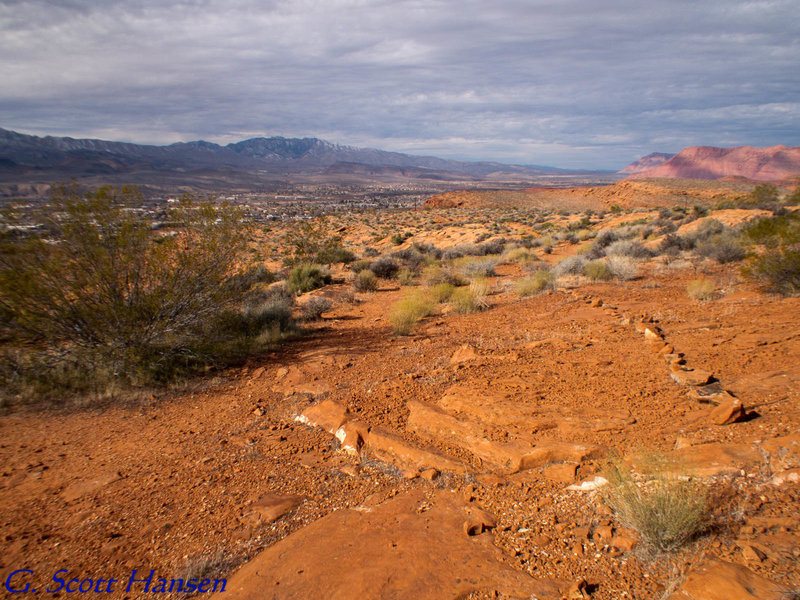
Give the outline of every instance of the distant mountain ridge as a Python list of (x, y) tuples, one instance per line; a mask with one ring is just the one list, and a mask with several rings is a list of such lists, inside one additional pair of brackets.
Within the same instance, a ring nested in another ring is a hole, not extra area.
[(800, 147), (778, 145), (769, 147), (742, 146), (725, 148), (702, 146), (685, 148), (658, 166), (633, 173), (629, 179), (652, 178), (718, 179), (729, 178), (743, 178), (755, 181), (780, 182), (800, 175)]
[(76, 176), (87, 174), (156, 171), (218, 170), (225, 169), (279, 173), (323, 172), (337, 164), (339, 172), (351, 165), (382, 167), (408, 168), (441, 172), (481, 178), (501, 173), (525, 176), (579, 172), (532, 165), (510, 165), (493, 162), (467, 162), (332, 144), (317, 138), (286, 138), (282, 137), (254, 138), (228, 144), (224, 146), (205, 141), (181, 142), (163, 146), (52, 136), (40, 137), (0, 129), (0, 171), (39, 172), (51, 171)]

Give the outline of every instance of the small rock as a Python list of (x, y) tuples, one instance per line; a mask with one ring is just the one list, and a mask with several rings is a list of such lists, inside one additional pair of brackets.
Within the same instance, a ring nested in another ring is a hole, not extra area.
[(464, 524), (464, 531), (469, 536), (475, 536), (496, 527), (497, 523), (496, 517), (491, 513), (476, 507), (472, 506), (467, 509), (468, 517)]
[(565, 483), (574, 482), (578, 465), (574, 463), (561, 463), (559, 464), (553, 464), (546, 467), (543, 472), (545, 477), (552, 480)]
[(422, 470), (419, 474), (420, 477), (428, 481), (434, 481), (440, 474), (438, 470), (433, 468)]
[(710, 372), (700, 369), (687, 370), (679, 369), (672, 371), (671, 376), (679, 385), (692, 386), (699, 386), (706, 385), (713, 375)]
[(742, 548), (742, 555), (746, 561), (753, 562), (763, 562), (767, 557), (766, 553), (761, 550), (755, 546), (750, 544), (745, 544)]
[(711, 412), (710, 417), (713, 423), (720, 426), (734, 423), (741, 420), (745, 417), (745, 410), (741, 400), (730, 395)]
[(612, 540), (613, 536), (613, 528), (610, 526), (600, 526), (595, 529), (593, 536), (594, 539), (598, 541), (608, 541)]

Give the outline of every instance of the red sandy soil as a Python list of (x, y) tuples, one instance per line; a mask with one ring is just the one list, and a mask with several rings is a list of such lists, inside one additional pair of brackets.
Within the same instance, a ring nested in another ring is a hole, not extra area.
[[(442, 315), (424, 320), (409, 338), (392, 336), (386, 309), (402, 292), (390, 287), (340, 303), (308, 335), (238, 369), (213, 374), (185, 388), (122, 406), (22, 410), (0, 417), (2, 579), (15, 569), (31, 569), (37, 585), (46, 585), (54, 571), (67, 568), (70, 577), (128, 577), (132, 569), (170, 579), (207, 559), (210, 577), (228, 577), (225, 598), (524, 598), (536, 593), (539, 598), (657, 599), (689, 578), (680, 598), (701, 598), (721, 580), (732, 586), (740, 579), (763, 599), (800, 586), (798, 519), (800, 448), (800, 328), (800, 299), (768, 296), (739, 281), (733, 267), (704, 266), (724, 295), (710, 302), (690, 301), (684, 288), (696, 273), (652, 264), (646, 276), (635, 281), (591, 284), (523, 299), (505, 291), (489, 296), (490, 309), (472, 315)], [(705, 474), (717, 500), (715, 529), (676, 554), (653, 559), (643, 554), (634, 534), (618, 525), (595, 492), (569, 490), (568, 485), (594, 479), (608, 454), (632, 455), (642, 448), (676, 454)], [(691, 375), (706, 371), (741, 400), (749, 417), (726, 425), (714, 424), (713, 405), (699, 401), (693, 387), (677, 384), (663, 355), (667, 345), (684, 356)], [(126, 596), (120, 588), (106, 597), (152, 598), (136, 588)], [(341, 439), (356, 450), (347, 451), (330, 431), (344, 424)], [(325, 292), (345, 299), (347, 288), (342, 284)], [(518, 277), (517, 267), (502, 267), (503, 279)]]

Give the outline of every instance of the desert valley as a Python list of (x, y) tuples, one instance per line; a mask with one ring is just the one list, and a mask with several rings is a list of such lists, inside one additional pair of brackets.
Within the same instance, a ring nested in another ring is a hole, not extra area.
[[(675, 155), (654, 154), (617, 173), (458, 163), (362, 151), (297, 140), (250, 141), (243, 159), (236, 147), (198, 148), (220, 155), (204, 163), (184, 147), (116, 147), (110, 142), (4, 134), (6, 155), (0, 165), (4, 204), (0, 298), (3, 357), (0, 461), (1, 583), (10, 598), (60, 597), (98, 593), (115, 598), (181, 598), (204, 592), (232, 600), (547, 599), (784, 600), (800, 597), (800, 403), (800, 187), (800, 148), (691, 148)], [(138, 190), (98, 186), (138, 183)], [(72, 171), (74, 184), (55, 185)]]

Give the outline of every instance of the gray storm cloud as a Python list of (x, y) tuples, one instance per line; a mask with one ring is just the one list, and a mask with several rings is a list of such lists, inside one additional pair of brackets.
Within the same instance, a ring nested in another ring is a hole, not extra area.
[(221, 0), (31, 1), (0, 1), (0, 126), (25, 132), (157, 143), (201, 139), (224, 142), (260, 135), (317, 136), (335, 142), (453, 158), (592, 168), (617, 168), (650, 151), (676, 151), (687, 145), (800, 145), (800, 15), (795, 0), (754, 2), (718, 1), (714, 3), (678, 0), (662, 3), (574, 0), (543, 1), (409, 0), (305, 0), (289, 1)]

